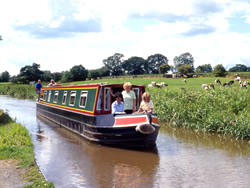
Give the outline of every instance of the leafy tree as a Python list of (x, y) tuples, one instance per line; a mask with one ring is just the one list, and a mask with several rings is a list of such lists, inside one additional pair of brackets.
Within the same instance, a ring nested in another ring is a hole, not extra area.
[(87, 70), (81, 65), (76, 66), (78, 65), (74, 66), (70, 69), (70, 71), (72, 75), (72, 80), (74, 81), (78, 81), (85, 80), (87, 78), (88, 74), (88, 70)]
[(217, 76), (224, 76), (226, 72), (226, 71), (222, 64), (219, 64), (214, 67), (213, 72), (215, 75), (215, 76), (219, 77)]
[(61, 80), (62, 78), (62, 73), (58, 72), (54, 72), (53, 74), (52, 72), (52, 77), (56, 82)]
[(143, 74), (147, 72), (148, 66), (147, 61), (140, 57), (132, 57), (127, 60), (125, 61), (124, 62), (122, 66), (125, 71), (129, 74), (135, 74), (133, 75), (139, 74)]
[(159, 67), (159, 72), (160, 74), (164, 74), (168, 72), (169, 71), (171, 67), (167, 64), (164, 64)]
[(180, 66), (185, 65), (189, 65), (193, 68), (191, 69), (194, 70), (194, 59), (191, 54), (187, 52), (188, 53), (184, 53), (179, 56), (175, 56), (173, 61), (176, 69), (178, 69)]
[(163, 56), (165, 55), (158, 54), (154, 54), (156, 55), (152, 55), (147, 58), (148, 66), (149, 73), (156, 74), (160, 73), (159, 72), (159, 67), (164, 64), (168, 64), (168, 60), (167, 57)]
[(101, 76), (101, 72), (100, 69), (92, 69), (94, 70), (89, 70), (88, 73), (88, 77), (91, 78), (96, 78)]
[(24, 83), (26, 83), (30, 81), (35, 81), (41, 78), (42, 78), (43, 74), (43, 71), (40, 70), (40, 65), (35, 63), (33, 63), (32, 66), (27, 65), (27, 66), (22, 67), (20, 70), (20, 74), (17, 76), (19, 77), (21, 82)]
[(250, 68), (249, 70), (248, 67), (242, 64), (235, 64), (237, 65), (229, 69), (229, 72), (250, 72)]
[(122, 54), (116, 53), (112, 56), (108, 57), (108, 58), (103, 60), (103, 62), (106, 68), (110, 71), (110, 75), (122, 75), (123, 73), (122, 66), (124, 62), (122, 58), (125, 56)]
[(180, 72), (182, 74), (192, 73), (193, 71), (193, 67), (192, 66), (188, 64), (184, 64), (184, 65), (178, 67), (178, 72)]
[(212, 68), (211, 64), (203, 64), (205, 65), (201, 65), (196, 68), (196, 72), (201, 72), (205, 73), (212, 72)]
[(44, 71), (42, 78), (42, 80), (44, 80), (46, 82), (50, 82), (50, 81), (52, 78), (52, 73), (49, 71)]
[(69, 82), (73, 81), (73, 76), (71, 72), (69, 71), (65, 71), (63, 74), (61, 81), (62, 83)]
[(9, 82), (10, 76), (8, 71), (4, 71), (6, 72), (2, 72), (0, 75), (0, 82)]
[(17, 84), (18, 82), (19, 81), (17, 76), (12, 76), (9, 81), (14, 84)]

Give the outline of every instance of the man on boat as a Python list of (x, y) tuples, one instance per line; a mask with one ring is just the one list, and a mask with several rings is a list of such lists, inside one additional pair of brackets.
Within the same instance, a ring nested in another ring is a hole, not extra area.
[(54, 80), (52, 78), (51, 80), (47, 87), (52, 86), (56, 84)]
[(38, 95), (38, 101), (39, 101), (41, 89), (42, 87), (41, 81), (39, 78), (38, 83), (36, 83), (35, 88), (35, 90)]
[(118, 92), (115, 94), (116, 102), (115, 100), (112, 104), (112, 114), (125, 114), (124, 110), (124, 106), (122, 101), (120, 100), (122, 100), (122, 96), (120, 92)]

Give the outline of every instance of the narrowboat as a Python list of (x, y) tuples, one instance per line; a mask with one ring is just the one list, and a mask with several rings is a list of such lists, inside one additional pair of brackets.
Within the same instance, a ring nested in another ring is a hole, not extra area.
[[(55, 122), (61, 126), (69, 130), (74, 132), (88, 140), (99, 144), (117, 147), (136, 148), (144, 148), (155, 147), (158, 133), (160, 127), (157, 116), (156, 114), (127, 114), (113, 115), (111, 112), (111, 106), (115, 99), (112, 93), (122, 92), (123, 88), (123, 84), (96, 83), (98, 84), (70, 85), (68, 86), (56, 85), (49, 87), (43, 87), (41, 90), (40, 99), (36, 104), (37, 115), (40, 115)], [(132, 85), (132, 88), (136, 95), (136, 108), (138, 109), (142, 99), (142, 95), (145, 91), (145, 85)]]

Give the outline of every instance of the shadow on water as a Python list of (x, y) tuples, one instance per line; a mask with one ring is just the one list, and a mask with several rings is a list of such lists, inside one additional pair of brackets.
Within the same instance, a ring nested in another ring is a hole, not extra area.
[(186, 128), (169, 126), (171, 125), (161, 123), (161, 128), (160, 130), (161, 134), (166, 134), (170, 137), (186, 143), (187, 144), (192, 144), (198, 147), (198, 146), (202, 146), (219, 149), (226, 151), (229, 155), (234, 156), (239, 156), (243, 157), (247, 159), (248, 158), (250, 153), (249, 144), (247, 140), (237, 140), (236, 138), (215, 133), (209, 133)]
[[(51, 143), (47, 137), (46, 139), (47, 134), (43, 127), (48, 126), (53, 130), (53, 132), (59, 135), (56, 142), (60, 142), (61, 146), (55, 145), (51, 147), (44, 147), (47, 153), (49, 149), (54, 150), (47, 156), (51, 159), (44, 159), (44, 155), (38, 156), (38, 161), (44, 160), (45, 161), (49, 161), (50, 167), (49, 169), (58, 169), (56, 172), (58, 178), (53, 177), (53, 182), (60, 187), (70, 185), (89, 187), (124, 187), (126, 184), (126, 187), (152, 187), (154, 182), (156, 172), (159, 166), (159, 157), (157, 148), (144, 150), (137, 150), (123, 149), (105, 146), (101, 146), (97, 144), (90, 142), (79, 136), (42, 117), (39, 116), (37, 120), (38, 125), (38, 129), (36, 137), (39, 142), (46, 142)], [(65, 166), (67, 165), (66, 159), (69, 158), (74, 165)], [(51, 174), (56, 175), (48, 171), (46, 176), (50, 179)], [(55, 163), (53, 159), (53, 155), (57, 156), (57, 162)], [(72, 170), (71, 168), (74, 168), (74, 174), (71, 174)], [(52, 154), (56, 150), (57, 150), (57, 154)], [(57, 163), (61, 161), (61, 166)], [(73, 178), (74, 176), (78, 176), (78, 178)]]

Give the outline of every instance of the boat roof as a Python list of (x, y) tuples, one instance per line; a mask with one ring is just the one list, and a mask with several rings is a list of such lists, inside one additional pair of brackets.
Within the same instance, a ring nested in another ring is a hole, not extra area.
[[(85, 84), (73, 85), (68, 85), (56, 84), (52, 86), (42, 87), (45, 88), (68, 88), (83, 87), (97, 87), (101, 86), (116, 87), (123, 87), (124, 84), (110, 84), (106, 82), (102, 82), (102, 83)], [(133, 83), (132, 87), (145, 87), (145, 85), (134, 85)]]

